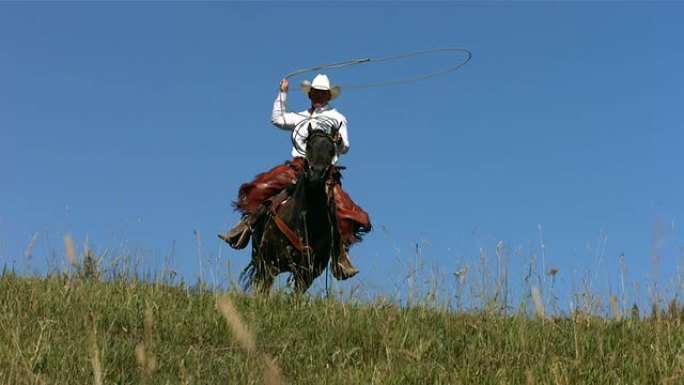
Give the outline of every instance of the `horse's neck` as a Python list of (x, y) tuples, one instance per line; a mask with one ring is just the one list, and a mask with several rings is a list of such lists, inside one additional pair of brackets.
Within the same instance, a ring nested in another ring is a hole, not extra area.
[(285, 203), (283, 204), (278, 212), (278, 216), (289, 225), (297, 227), (301, 219), (301, 212), (307, 209), (307, 194), (306, 183), (302, 173), (305, 171), (302, 171), (297, 179), (292, 192)]
[(327, 205), (327, 194), (326, 189), (324, 184), (320, 186), (312, 187), (313, 186), (306, 187), (306, 198), (308, 207), (313, 207), (317, 208), (319, 207), (323, 207)]
[(314, 233), (325, 232), (329, 231), (328, 228), (330, 220), (328, 206), (328, 196), (324, 185), (314, 188), (307, 188), (307, 204), (306, 215), (309, 231)]
[(327, 209), (328, 199), (325, 186), (317, 187), (307, 186), (305, 178), (299, 178), (294, 191), (287, 201), (280, 210), (279, 215), (285, 222), (294, 227), (298, 227), (303, 219), (301, 213), (306, 212), (307, 225), (314, 225), (323, 224), (327, 217)]

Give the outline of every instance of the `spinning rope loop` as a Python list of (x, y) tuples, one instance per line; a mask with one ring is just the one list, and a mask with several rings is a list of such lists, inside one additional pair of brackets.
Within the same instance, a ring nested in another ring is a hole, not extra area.
[(294, 71), (284, 77), (288, 79), (294, 76), (306, 73), (328, 69), (336, 69), (364, 63), (379, 62), (383, 62), (401, 59), (413, 56), (423, 55), (438, 52), (451, 51), (458, 52), (462, 52), (466, 54), (465, 59), (455, 65), (439, 71), (429, 73), (411, 77), (380, 82), (341, 86), (342, 89), (365, 89), (412, 82), (439, 76), (457, 70), (469, 62), (472, 56), (471, 51), (465, 48), (457, 47), (444, 47), (440, 48), (435, 48), (412, 51), (401, 54), (382, 57), (370, 58), (361, 58), (323, 65), (313, 67)]
[[(298, 70), (289, 73), (284, 77), (287, 79), (301, 74), (329, 69), (336, 69), (364, 63), (392, 61), (414, 56), (446, 51), (461, 52), (466, 54), (465, 59), (455, 65), (439, 71), (429, 73), (411, 77), (380, 82), (341, 86), (342, 90), (359, 89), (365, 89), (393, 85), (406, 83), (423, 80), (443, 75), (456, 70), (468, 63), (472, 57), (471, 51), (465, 48), (457, 47), (441, 47), (412, 51), (396, 55), (372, 58), (371, 57), (354, 59), (350, 60), (316, 66)], [(295, 112), (297, 114), (308, 117), (297, 126), (293, 131), (292, 142), (296, 151), (302, 155), (305, 155), (305, 149), (300, 145), (300, 141), (304, 138), (299, 138), (297, 134), (299, 126), (303, 124), (308, 124), (315, 120), (318, 120), (317, 129), (323, 126), (323, 130), (330, 134), (332, 125), (330, 122), (320, 121), (321, 117), (311, 117)]]

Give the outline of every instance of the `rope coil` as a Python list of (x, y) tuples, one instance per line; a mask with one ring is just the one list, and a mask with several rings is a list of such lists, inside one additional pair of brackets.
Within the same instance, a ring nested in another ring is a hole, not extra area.
[[(411, 77), (380, 82), (342, 86), (340, 87), (345, 90), (356, 89), (365, 89), (393, 85), (407, 83), (426, 79), (443, 75), (456, 70), (468, 63), (472, 57), (471, 51), (465, 48), (459, 47), (442, 47), (411, 51), (395, 55), (371, 58), (367, 57), (326, 64), (298, 70), (289, 73), (284, 77), (286, 79), (306, 73), (323, 70), (332, 69), (337, 69), (359, 64), (375, 62), (384, 62), (401, 59), (409, 57), (447, 51), (462, 52), (466, 54), (465, 59), (455, 65), (439, 71), (429, 73)], [(298, 143), (297, 133), (299, 125), (293, 131), (291, 140), (297, 152), (302, 155), (305, 155), (305, 151)], [(297, 112), (293, 112), (296, 114), (306, 118), (302, 123), (309, 123), (313, 120), (317, 120), (321, 117), (313, 117)], [(327, 122), (319, 122), (319, 126), (321, 124), (326, 125)]]
[(413, 56), (423, 55), (431, 53), (448, 51), (461, 52), (466, 54), (465, 59), (455, 65), (442, 70), (416, 76), (380, 82), (341, 86), (344, 90), (355, 89), (364, 89), (413, 82), (443, 75), (456, 70), (468, 63), (472, 57), (471, 51), (465, 48), (459, 47), (441, 47), (439, 48), (434, 48), (412, 51), (405, 53), (394, 55), (374, 58), (368, 57), (321, 65), (294, 71), (285, 76), (286, 79), (305, 73), (329, 69), (336, 69), (364, 63), (379, 62), (384, 62), (401, 59)]

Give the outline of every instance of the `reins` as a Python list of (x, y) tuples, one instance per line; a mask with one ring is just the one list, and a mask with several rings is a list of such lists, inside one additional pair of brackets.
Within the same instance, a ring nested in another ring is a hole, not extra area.
[(278, 213), (278, 209), (282, 202), (283, 202), (289, 197), (283, 192), (277, 196), (275, 200), (271, 204), (269, 210), (270, 214), (273, 218), (276, 225), (280, 232), (287, 237), (290, 242), (299, 252), (303, 254), (309, 252), (309, 246), (302, 243), (301, 241), (294, 231), (279, 217)]

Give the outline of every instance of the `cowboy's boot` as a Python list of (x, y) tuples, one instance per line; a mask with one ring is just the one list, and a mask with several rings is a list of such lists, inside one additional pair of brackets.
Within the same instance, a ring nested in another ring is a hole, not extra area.
[(244, 249), (248, 245), (250, 238), (251, 234), (250, 221), (248, 216), (243, 216), (234, 227), (230, 229), (227, 233), (223, 234), (218, 234), (219, 239), (220, 238), (230, 245), (233, 249)]
[(345, 280), (354, 276), (359, 273), (358, 269), (354, 267), (349, 256), (348, 247), (343, 246), (337, 261), (334, 262), (333, 267), (333, 275), (336, 279), (341, 280)]

